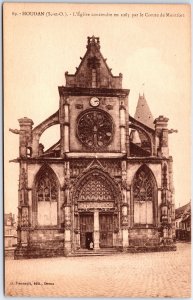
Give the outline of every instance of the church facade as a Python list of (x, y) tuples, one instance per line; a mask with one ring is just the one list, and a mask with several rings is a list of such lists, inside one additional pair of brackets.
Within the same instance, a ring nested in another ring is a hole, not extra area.
[[(167, 128), (168, 118), (160, 116), (153, 120), (144, 96), (140, 96), (136, 113), (134, 118), (129, 115), (129, 89), (122, 89), (122, 73), (117, 76), (113, 75), (100, 51), (100, 42), (98, 37), (88, 37), (86, 52), (79, 66), (74, 74), (65, 73), (66, 85), (58, 88), (60, 97), (59, 108), (54, 114), (40, 124), (33, 128), (33, 121), (26, 117), (19, 119), (20, 130), (10, 130), (18, 134), (20, 143), (19, 150), (20, 156), (14, 161), (19, 163), (20, 173), (19, 177), (18, 222), (18, 241), (15, 258), (22, 258), (56, 256), (66, 256), (75, 254), (82, 249), (93, 247), (94, 251), (99, 251), (104, 248), (112, 248), (122, 252), (140, 248), (159, 249), (160, 245), (160, 237), (166, 248), (172, 245), (175, 232), (174, 224), (175, 217), (172, 159), (169, 155), (168, 142), (168, 134), (172, 131)], [(60, 124), (60, 140), (54, 145), (45, 151), (43, 145), (38, 141), (45, 130), (56, 124)]]

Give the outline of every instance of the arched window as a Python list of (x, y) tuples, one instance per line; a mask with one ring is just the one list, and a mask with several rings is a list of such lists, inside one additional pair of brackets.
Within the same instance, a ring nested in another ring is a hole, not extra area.
[(156, 206), (157, 192), (156, 183), (153, 175), (150, 169), (146, 166), (142, 166), (137, 172), (134, 178), (133, 183), (133, 189), (134, 211), (134, 224), (137, 225), (151, 225), (155, 224), (155, 210)]
[(36, 201), (37, 213), (37, 217), (38, 225), (48, 225), (53, 226), (57, 225), (57, 213), (58, 191), (58, 185), (56, 176), (52, 170), (48, 167), (43, 167), (39, 172), (37, 175), (36, 180), (35, 193)]

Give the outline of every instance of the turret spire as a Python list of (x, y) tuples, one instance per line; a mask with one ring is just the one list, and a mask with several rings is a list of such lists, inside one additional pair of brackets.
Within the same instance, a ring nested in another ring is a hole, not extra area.
[(147, 102), (145, 98), (144, 92), (142, 96), (141, 96), (139, 92), (139, 97), (134, 118), (142, 123), (147, 126), (154, 129), (154, 125), (153, 122), (154, 120), (151, 112)]

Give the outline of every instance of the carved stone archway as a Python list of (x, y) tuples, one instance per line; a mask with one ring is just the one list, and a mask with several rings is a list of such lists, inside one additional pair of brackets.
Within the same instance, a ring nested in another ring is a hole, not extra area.
[[(74, 188), (73, 198), (75, 205), (79, 201), (88, 201), (83, 197), (86, 197), (86, 191), (90, 184), (92, 188), (96, 188), (94, 191), (93, 196), (93, 200), (97, 201), (114, 201), (117, 203), (117, 201), (121, 194), (121, 192), (118, 185), (113, 178), (111, 178), (107, 173), (100, 169), (102, 168), (96, 167), (94, 166), (82, 176), (77, 181)], [(98, 192), (102, 194), (98, 196), (98, 200), (96, 193)], [(90, 192), (92, 196), (92, 192), (90, 188)], [(108, 198), (105, 200), (105, 196), (106, 197)]]
[[(94, 166), (89, 170), (82, 176), (77, 181), (74, 187), (73, 197), (74, 211), (74, 232), (77, 234), (75, 238), (77, 242), (77, 237), (78, 235), (80, 246), (84, 245), (83, 239), (85, 239), (84, 235), (86, 231), (93, 232), (93, 240), (95, 249), (102, 247), (113, 247), (113, 242), (114, 232), (118, 233), (120, 227), (119, 220), (120, 208), (121, 192), (117, 183), (110, 177), (108, 173), (104, 172), (101, 168)], [(85, 232), (82, 232), (81, 216), (85, 223), (86, 217), (88, 216), (87, 220), (91, 223), (86, 226)], [(104, 225), (108, 221), (109, 227)], [(105, 238), (105, 234), (107, 234), (109, 238)]]

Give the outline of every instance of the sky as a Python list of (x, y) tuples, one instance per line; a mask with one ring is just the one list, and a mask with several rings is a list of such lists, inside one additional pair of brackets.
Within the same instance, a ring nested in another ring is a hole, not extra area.
[[(58, 86), (65, 85), (64, 72), (74, 73), (86, 51), (87, 37), (93, 35), (100, 37), (101, 51), (114, 75), (123, 74), (123, 88), (130, 89), (129, 102), (129, 113), (134, 116), (139, 93), (144, 93), (154, 118), (163, 115), (169, 118), (169, 128), (177, 129), (178, 133), (169, 134), (170, 153), (173, 157), (174, 163), (174, 183), (176, 208), (190, 201), (191, 193), (190, 168), (190, 128), (191, 98), (190, 64), (191, 60), (190, 45), (190, 7), (186, 5), (124, 5), (55, 4), (8, 3), (4, 10), (4, 112), (5, 184), (5, 212), (17, 213), (18, 191), (18, 175), (19, 165), (8, 161), (18, 157), (19, 153), (19, 136), (9, 132), (9, 128), (19, 129), (18, 119), (22, 117), (30, 117), (34, 123), (34, 127), (58, 110), (59, 104)], [(59, 126), (54, 126), (43, 133), (40, 141), (47, 148), (59, 140)], [(33, 12), (44, 12), (43, 16), (34, 16)], [(95, 14), (106, 14), (101, 16)]]

